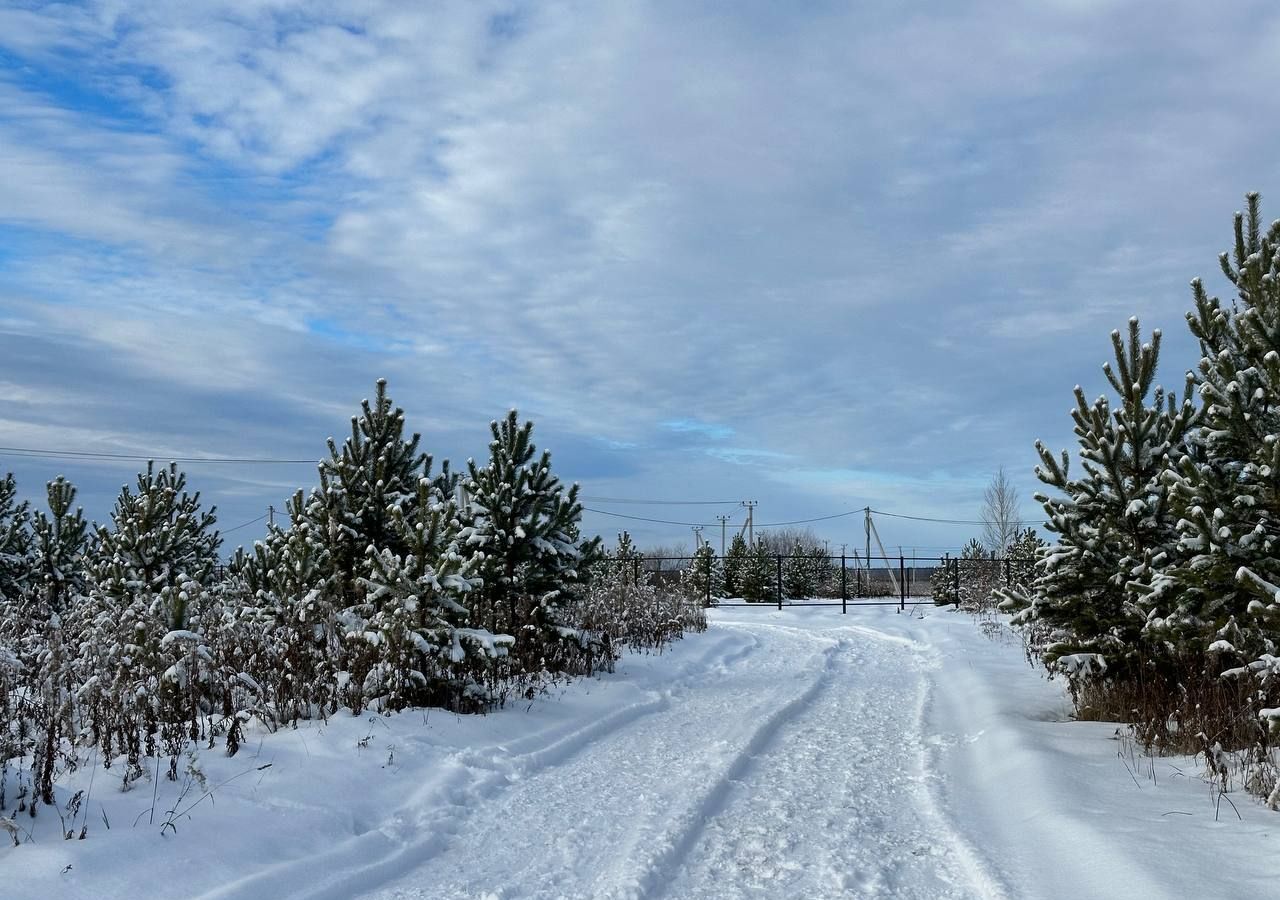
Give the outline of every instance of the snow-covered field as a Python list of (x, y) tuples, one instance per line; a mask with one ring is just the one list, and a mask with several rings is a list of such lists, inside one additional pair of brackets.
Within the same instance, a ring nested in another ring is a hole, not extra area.
[[(687, 638), (662, 657), (627, 656), (617, 672), (481, 718), (418, 712), (392, 717), (345, 717), (275, 734), (253, 734), (236, 757), (204, 749), (196, 762), (212, 792), (161, 834), (182, 785), (161, 779), (155, 802), (149, 782), (122, 794), (118, 772), (84, 769), (59, 795), (64, 802), (93, 776), (86, 841), (61, 841), (51, 809), (19, 820), (36, 841), (0, 851), (0, 896), (20, 898), (216, 897), (220, 898), (819, 897), (1273, 897), (1280, 881), (1280, 817), (1241, 794), (1219, 804), (1189, 759), (1130, 761), (1112, 725), (1065, 722), (1070, 707), (1060, 686), (1033, 672), (1007, 630), (988, 638), (969, 616), (922, 606), (904, 615), (890, 607), (716, 610), (708, 633)], [(201, 800), (194, 780), (178, 809)]]

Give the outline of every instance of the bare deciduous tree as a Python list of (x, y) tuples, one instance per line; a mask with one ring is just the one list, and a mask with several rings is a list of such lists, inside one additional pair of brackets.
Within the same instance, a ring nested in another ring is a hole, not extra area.
[(1007, 476), (1004, 468), (1000, 467), (985, 491), (981, 518), (983, 522), (983, 542), (996, 558), (1003, 558), (1009, 545), (1017, 536), (1021, 526), (1018, 513), (1019, 499), (1017, 491)]

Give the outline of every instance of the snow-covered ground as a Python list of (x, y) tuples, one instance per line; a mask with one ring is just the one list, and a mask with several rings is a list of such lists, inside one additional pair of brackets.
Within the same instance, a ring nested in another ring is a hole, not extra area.
[[(1065, 722), (1069, 708), (1060, 686), (1033, 672), (1007, 630), (989, 637), (966, 615), (922, 606), (905, 615), (890, 607), (716, 610), (708, 633), (687, 638), (662, 657), (628, 656), (615, 674), (574, 684), (552, 696), (478, 718), (419, 712), (393, 717), (348, 717), (274, 734), (254, 734), (234, 759), (217, 749), (200, 751), (197, 764), (213, 791), (161, 834), (180, 787), (162, 779), (154, 805), (150, 782), (121, 794), (119, 772), (85, 769), (59, 794), (65, 800), (95, 779), (87, 806), (88, 840), (61, 842), (52, 810), (19, 819), (36, 841), (0, 851), (0, 896), (29, 898), (204, 897), (208, 898), (827, 897), (1272, 897), (1280, 880), (1280, 817), (1241, 794), (1219, 804), (1191, 760), (1130, 760), (1112, 725)], [(194, 781), (179, 809), (203, 796)]]

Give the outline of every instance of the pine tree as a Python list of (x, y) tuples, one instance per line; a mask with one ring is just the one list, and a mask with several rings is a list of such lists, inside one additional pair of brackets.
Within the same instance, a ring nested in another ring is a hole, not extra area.
[(723, 589), (726, 597), (733, 597), (744, 596), (744, 578), (750, 553), (747, 543), (741, 534), (735, 534), (725, 555), (723, 567)]
[(1280, 220), (1262, 231), (1259, 194), (1247, 196), (1247, 215), (1236, 213), (1234, 225), (1234, 254), (1221, 253), (1220, 267), (1237, 292), (1230, 308), (1208, 294), (1199, 278), (1192, 282), (1195, 309), (1187, 317), (1191, 332), (1199, 341), (1201, 357), (1196, 380), (1204, 404), (1202, 425), (1193, 432), (1194, 445), (1185, 450), (1170, 480), (1181, 519), (1176, 559), (1156, 582), (1152, 630), (1181, 644), (1222, 647), (1221, 630), (1234, 632), (1229, 649), (1248, 656), (1275, 653), (1274, 629), (1280, 619), (1280, 457)]
[(17, 485), (11, 473), (0, 479), (0, 626), (12, 634), (19, 630), (22, 609), (32, 575), (32, 538), (30, 528), (29, 502), (17, 500)]
[(570, 664), (575, 651), (568, 645), (577, 639), (565, 625), (564, 608), (579, 599), (585, 586), (587, 567), (598, 550), (598, 539), (579, 540), (578, 530), (582, 512), (576, 483), (566, 490), (551, 470), (551, 454), (545, 450), (535, 461), (536, 448), (531, 439), (533, 422), (519, 423), (515, 409), (501, 422), (491, 422), (490, 460), (483, 467), (470, 460), (464, 484), (468, 502), (462, 516), (465, 546), (485, 554), (479, 573), (484, 585), (472, 610), (472, 625), (516, 637), (516, 651), (527, 671), (560, 671)]
[(699, 598), (712, 599), (724, 596), (723, 567), (712, 546), (708, 543), (704, 543), (695, 551), (690, 570), (690, 586)]
[(1035, 566), (1042, 553), (1049, 545), (1039, 537), (1035, 529), (1029, 527), (1018, 532), (1008, 546), (1005, 562), (1008, 583), (1014, 587), (1021, 586), (1025, 588), (1030, 586), (1034, 580), (1036, 571)]
[(487, 662), (505, 657), (514, 640), (510, 635), (496, 635), (486, 629), (467, 627), (468, 608), (462, 604), (480, 583), (473, 573), (483, 561), (483, 556), (460, 545), (455, 498), (442, 495), (439, 485), (422, 477), (415, 502), (392, 507), (393, 523), (404, 554), (370, 548), (371, 574), (364, 582), (376, 611), (362, 632), (375, 659), (364, 680), (365, 697), (385, 709), (401, 709), (413, 705), (441, 705), (457, 708), (486, 704), (491, 698), (484, 680)]
[(145, 473), (138, 475), (136, 493), (124, 485), (111, 515), (112, 528), (100, 527), (90, 571), (92, 585), (88, 597), (76, 606), (72, 628), (79, 641), (74, 665), (95, 740), (101, 741), (105, 760), (124, 749), (130, 761), (125, 784), (141, 775), (140, 757), (156, 753), (155, 738), (159, 733), (171, 755), (170, 777), (176, 777), (176, 755), (182, 745), (184, 722), (195, 728), (196, 705), (209, 656), (199, 635), (199, 607), (217, 559), (218, 537), (214, 510), (201, 511), (199, 494), (187, 494), (185, 477), (173, 463), (157, 472), (150, 462)]
[(819, 560), (814, 556), (813, 548), (796, 542), (784, 562), (783, 571), (783, 588), (785, 596), (799, 600), (809, 599), (816, 593), (820, 581)]
[(82, 594), (87, 587), (85, 554), (89, 547), (88, 527), (81, 508), (71, 512), (77, 489), (61, 475), (54, 480), (47, 484), (48, 516), (42, 510), (34, 513), (32, 550), (33, 566), (33, 594), (37, 596), (42, 607), (41, 616), (60, 615), (66, 610), (71, 599)]
[[(308, 499), (307, 514), (314, 526), (311, 536), (321, 543), (333, 586), (343, 607), (353, 607), (362, 601), (364, 579), (369, 575), (368, 547), (400, 554), (405, 552), (389, 511), (416, 500), (419, 480), (429, 469), (431, 457), (419, 451), (420, 434), (404, 438), (405, 418), (403, 409), (393, 406), (385, 379), (378, 379), (374, 401), (361, 400), (361, 415), (351, 417), (351, 433), (340, 449), (331, 437), (327, 442), (329, 455), (319, 466), (320, 483)], [(449, 477), (446, 465), (443, 477)]]
[[(276, 706), (275, 716), (281, 721), (294, 722), (299, 718), (323, 717), (335, 712), (342, 701), (360, 706), (359, 689), (342, 676), (348, 665), (338, 574), (329, 559), (327, 542), (320, 537), (322, 526), (313, 520), (301, 490), (286, 503), (289, 528), (272, 527), (265, 541), (257, 543), (251, 555), (239, 551), (230, 568), (234, 577), (243, 579), (250, 598), (239, 610), (232, 627), (242, 636), (256, 633), (263, 650), (253, 661), (256, 679), (265, 686)], [(349, 688), (345, 697), (339, 688), (344, 684)]]
[(747, 557), (742, 575), (742, 596), (749, 602), (767, 602), (776, 599), (776, 558), (770, 555), (766, 546), (761, 542), (757, 542), (751, 549)]
[(1140, 339), (1138, 319), (1130, 319), (1127, 342), (1118, 331), (1111, 333), (1116, 365), (1106, 364), (1103, 372), (1120, 399), (1115, 408), (1104, 396), (1089, 404), (1080, 386), (1075, 388), (1076, 408), (1071, 412), (1080, 444), (1081, 478), (1071, 478), (1066, 450), (1058, 459), (1039, 442), (1038, 478), (1063, 496), (1035, 495), (1047, 511), (1047, 528), (1057, 536), (1057, 545), (1045, 552), (1030, 591), (1014, 589), (1002, 592), (1006, 607), (1022, 607), (1017, 621), (1037, 624), (1052, 634), (1044, 655), (1048, 664), (1080, 673), (1105, 669), (1111, 677), (1133, 673), (1152, 652), (1143, 642), (1146, 611), (1158, 567), (1164, 563), (1177, 535), (1166, 476), (1172, 459), (1183, 455), (1187, 432), (1198, 418), (1189, 383), (1181, 400), (1154, 386), (1161, 336), (1157, 330), (1146, 344)]

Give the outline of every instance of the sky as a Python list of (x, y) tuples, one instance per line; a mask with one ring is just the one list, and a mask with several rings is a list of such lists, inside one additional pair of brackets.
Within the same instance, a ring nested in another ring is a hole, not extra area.
[[(1110, 331), (1134, 316), (1165, 333), (1161, 381), (1178, 385), (1198, 356), (1184, 324), (1193, 276), (1226, 295), (1216, 261), (1247, 190), (1271, 191), (1280, 173), (1280, 8), (1242, 1), (1227, 15), (1207, 4), (1039, 0), (1022, 3), (507, 2), (429, 3), (263, 0), (175, 3), (101, 2), (0, 4), (0, 447), (138, 455), (318, 460), (382, 377), (436, 459), (485, 455), (489, 421), (517, 407), (563, 479), (582, 483), (588, 533), (630, 531), (642, 545), (692, 545), (692, 527), (611, 516), (741, 527), (748, 498), (761, 525), (873, 509), (925, 518), (976, 520), (990, 476), (1003, 465), (1035, 518), (1034, 441), (1071, 448), (1072, 386), (1103, 394)], [(313, 464), (186, 464), (232, 546), (261, 537), (266, 507), (317, 481)], [(139, 464), (5, 454), (0, 461), (33, 500), (57, 473), (74, 480), (87, 514), (101, 522)], [(977, 527), (877, 517), (884, 544), (923, 553), (957, 548)], [(811, 524), (832, 545), (863, 541), (861, 512)], [(686, 506), (626, 503), (633, 500), (725, 501)]]

